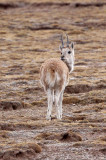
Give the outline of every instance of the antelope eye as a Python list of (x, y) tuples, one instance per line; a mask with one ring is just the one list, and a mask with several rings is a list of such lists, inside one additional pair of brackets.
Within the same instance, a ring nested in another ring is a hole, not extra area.
[(71, 51), (68, 51), (68, 54), (71, 54)]
[(62, 56), (62, 51), (61, 54)]

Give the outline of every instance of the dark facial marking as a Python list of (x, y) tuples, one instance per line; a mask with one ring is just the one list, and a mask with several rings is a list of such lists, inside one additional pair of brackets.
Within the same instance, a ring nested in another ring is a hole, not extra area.
[(64, 56), (61, 56), (61, 60), (64, 60)]

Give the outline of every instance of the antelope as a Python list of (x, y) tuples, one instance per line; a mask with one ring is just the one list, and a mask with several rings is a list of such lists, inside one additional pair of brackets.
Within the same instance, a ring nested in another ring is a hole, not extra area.
[(61, 120), (62, 118), (62, 105), (63, 95), (65, 88), (68, 84), (69, 80), (69, 74), (73, 71), (74, 67), (74, 44), (73, 42), (70, 44), (67, 34), (67, 41), (66, 45), (64, 45), (63, 38), (63, 36), (61, 36), (61, 43), (62, 43), (59, 48), (59, 49), (61, 53), (61, 59), (57, 58), (51, 58), (45, 61), (42, 65), (40, 69), (40, 79), (41, 83), (44, 88), (44, 90), (47, 94), (48, 106), (47, 113), (47, 117), (46, 115), (47, 120), (51, 120), (51, 117), (52, 107), (54, 103), (56, 107), (56, 115), (57, 119)]

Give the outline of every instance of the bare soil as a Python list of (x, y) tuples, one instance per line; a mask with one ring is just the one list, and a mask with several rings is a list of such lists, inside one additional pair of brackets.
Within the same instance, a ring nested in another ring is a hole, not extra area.
[[(106, 160), (106, 79), (106, 4), (105, 0), (100, 1), (86, 0), (63, 0), (59, 1), (53, 0), (19, 0), (15, 1), (11, 0), (1, 0), (0, 3), (0, 160)], [(73, 72), (70, 76), (70, 81), (64, 93), (63, 108), (63, 119), (60, 121), (56, 119), (55, 112), (55, 106), (53, 109), (53, 116), (51, 121), (46, 121), (47, 99), (42, 87), (40, 86), (39, 77), (39, 70), (42, 63), (47, 59), (54, 57), (60, 57), (59, 49), (60, 39), (60, 35), (67, 33), (71, 41), (75, 42), (75, 68)]]

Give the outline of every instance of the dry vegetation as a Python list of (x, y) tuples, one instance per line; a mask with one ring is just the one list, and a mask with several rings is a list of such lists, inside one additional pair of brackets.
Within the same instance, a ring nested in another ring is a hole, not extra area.
[[(105, 120), (106, 108), (106, 47), (106, 4), (105, 0), (97, 1), (99, 0), (73, 0), (50, 0), (16, 0), (0, 0), (0, 160), (13, 160), (17, 159), (32, 160), (89, 160), (105, 160), (106, 146), (106, 139), (105, 135), (106, 131), (106, 124)], [(47, 100), (43, 90), (40, 85), (39, 80), (39, 69), (43, 61), (51, 57), (59, 57), (60, 55), (58, 48), (60, 41), (60, 34), (67, 33), (72, 41), (76, 42), (75, 45), (75, 70), (70, 76), (70, 82), (64, 93), (63, 108), (63, 119), (59, 122), (55, 117), (55, 110), (51, 122), (45, 119), (47, 106)]]

